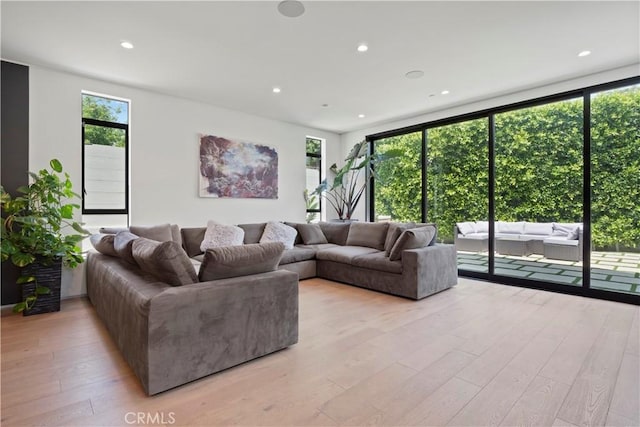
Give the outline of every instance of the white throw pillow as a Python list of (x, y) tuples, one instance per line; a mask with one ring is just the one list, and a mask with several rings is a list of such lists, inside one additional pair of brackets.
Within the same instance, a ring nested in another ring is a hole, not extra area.
[(524, 234), (524, 221), (518, 222), (508, 222), (498, 221), (496, 233), (511, 234)]
[(487, 221), (476, 221), (475, 225), (475, 229), (476, 233), (488, 233), (489, 231), (489, 222)]
[(456, 224), (459, 231), (462, 235), (464, 235), (471, 234), (476, 232), (475, 223), (473, 222), (461, 222)]
[(210, 219), (207, 224), (207, 229), (203, 240), (199, 248), (204, 252), (210, 248), (242, 245), (244, 238), (244, 230), (240, 227), (229, 225), (224, 225)]
[(548, 236), (553, 233), (553, 223), (545, 223), (525, 222), (524, 229), (524, 234), (533, 235), (543, 235)]
[(277, 242), (281, 242), (285, 245), (285, 249), (293, 249), (295, 240), (297, 235), (297, 230), (283, 223), (273, 221), (269, 221), (266, 225), (259, 243)]

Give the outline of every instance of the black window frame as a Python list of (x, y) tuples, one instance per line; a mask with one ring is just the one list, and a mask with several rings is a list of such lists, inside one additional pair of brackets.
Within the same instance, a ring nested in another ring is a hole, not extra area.
[[(318, 138), (310, 137), (305, 138), (305, 153), (306, 151), (305, 159), (305, 170), (306, 168), (306, 162), (307, 158), (311, 158), (318, 159), (319, 178), (318, 187), (322, 182), (322, 154), (315, 153), (309, 152), (306, 149), (306, 143), (310, 140), (318, 141), (320, 143), (320, 147), (322, 147), (323, 140)], [(305, 213), (319, 213), (321, 216), (322, 210), (322, 197), (318, 197), (318, 203), (319, 209), (311, 209), (307, 208)]]
[[(114, 122), (82, 117), (81, 123), (82, 129), (81, 143), (82, 145), (82, 214), (85, 215), (129, 215), (129, 124)], [(87, 209), (85, 206), (85, 196), (86, 194), (85, 183), (85, 125), (99, 126), (109, 128), (121, 129), (124, 130), (125, 138), (124, 148), (125, 152), (125, 207), (122, 209)], [(128, 101), (123, 100), (106, 96), (83, 92), (81, 96), (89, 96), (125, 102), (130, 106)]]

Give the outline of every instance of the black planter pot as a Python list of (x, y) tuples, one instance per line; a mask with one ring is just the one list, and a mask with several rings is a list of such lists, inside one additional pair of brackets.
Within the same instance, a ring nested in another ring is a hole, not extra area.
[(33, 307), (23, 311), (23, 315), (26, 316), (37, 314), (60, 311), (61, 289), (61, 282), (62, 260), (59, 258), (49, 265), (42, 264), (38, 259), (33, 263), (23, 268), (23, 275), (36, 277), (36, 282), (22, 284), (22, 296), (23, 300), (29, 295), (33, 294), (37, 285), (49, 288), (51, 292), (49, 294), (39, 295)]

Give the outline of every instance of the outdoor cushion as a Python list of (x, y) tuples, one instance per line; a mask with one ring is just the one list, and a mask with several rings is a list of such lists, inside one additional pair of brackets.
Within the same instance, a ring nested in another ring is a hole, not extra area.
[(392, 261), (387, 257), (385, 253), (380, 251), (380, 252), (371, 253), (354, 257), (352, 261), (352, 265), (373, 270), (393, 273), (398, 274), (402, 274), (402, 262), (398, 260), (396, 261)]
[(173, 286), (179, 286), (198, 282), (197, 276), (192, 263), (180, 245), (175, 241), (160, 242), (142, 237), (134, 240), (132, 244), (132, 254), (137, 263), (143, 271), (152, 275), (160, 281)]
[(316, 258), (319, 260), (325, 260), (351, 264), (353, 258), (362, 255), (379, 252), (375, 249), (366, 247), (354, 246), (339, 246), (337, 247), (321, 250), (316, 253)]
[(511, 222), (497, 221), (496, 233), (511, 234), (522, 234), (524, 231), (524, 227), (525, 221), (515, 222)]
[(90, 241), (94, 248), (101, 253), (111, 256), (117, 257), (118, 255), (114, 248), (114, 242), (115, 234), (110, 234), (98, 233), (90, 236)]
[(544, 235), (548, 236), (552, 234), (553, 230), (553, 223), (543, 223), (529, 222), (525, 222), (524, 227), (523, 234), (534, 235)]
[[(549, 235), (545, 235), (527, 234), (522, 234), (518, 236), (521, 239), (529, 239), (538, 241), (542, 241), (547, 238), (551, 236)], [(504, 235), (507, 236), (511, 237), (515, 237), (517, 236), (511, 235)]]
[(475, 223), (473, 222), (460, 222), (456, 224), (459, 232), (463, 235), (471, 234), (476, 232)]
[(379, 250), (384, 250), (386, 237), (389, 223), (353, 222), (350, 227), (346, 244), (350, 246), (360, 246), (373, 248)]
[(173, 237), (170, 223), (166, 223), (164, 224), (155, 225), (149, 226), (130, 226), (129, 231), (137, 236), (153, 240), (160, 242), (173, 241)]
[(318, 224), (299, 224), (297, 228), (302, 240), (302, 243), (307, 245), (314, 244), (324, 244), (328, 243), (328, 242), (322, 230)]
[(338, 222), (321, 222), (319, 224), (328, 242), (331, 243), (343, 246), (345, 245), (348, 237), (350, 227), (350, 223)]
[(392, 261), (400, 260), (402, 257), (402, 251), (410, 249), (415, 249), (429, 246), (431, 242), (435, 237), (436, 231), (435, 227), (424, 227), (405, 230), (398, 239), (394, 245), (388, 258)]
[(558, 223), (554, 222), (553, 225), (554, 229), (557, 229), (572, 230), (576, 228), (582, 229), (584, 224), (580, 223)]
[(271, 221), (266, 224), (262, 237), (260, 239), (259, 243), (282, 242), (286, 249), (292, 249), (297, 235), (297, 229), (280, 222)]
[(279, 265), (283, 265), (292, 263), (297, 262), (315, 259), (316, 250), (310, 249), (304, 249), (299, 247), (295, 247), (291, 249), (286, 249), (283, 253), (282, 258), (280, 261)]
[(476, 221), (475, 226), (476, 233), (488, 233), (489, 231), (489, 222), (487, 221)]
[(200, 246), (200, 248), (203, 252), (214, 247), (235, 246), (243, 244), (244, 236), (244, 230), (239, 227), (231, 225), (224, 225), (210, 219), (207, 224), (207, 229), (203, 240)]
[(281, 242), (269, 242), (271, 243), (254, 244), (250, 244), (239, 246), (219, 247), (210, 249), (205, 252), (204, 259), (200, 267), (199, 276), (200, 281), (206, 281), (257, 274), (276, 270), (281, 259), (284, 249), (284, 244)]
[(237, 226), (241, 228), (245, 231), (244, 240), (244, 244), (251, 244), (258, 243), (263, 234), (266, 223), (256, 223), (254, 224), (240, 224)]
[(544, 240), (544, 244), (560, 245), (567, 246), (578, 246), (580, 241), (576, 240), (571, 240), (564, 238), (559, 238), (549, 237)]
[(417, 227), (414, 222), (401, 223), (397, 222), (389, 223), (389, 227), (387, 233), (384, 246), (384, 250), (387, 257), (389, 255), (392, 248), (398, 238), (404, 230)]
[(459, 235), (458, 237), (463, 239), (474, 240), (484, 240), (488, 238), (488, 233), (473, 233), (465, 236)]
[(128, 231), (121, 231), (115, 235), (114, 242), (114, 249), (120, 258), (124, 260), (133, 265), (137, 265), (136, 261), (133, 256), (132, 251), (132, 245), (134, 241), (138, 238), (138, 236)]
[(183, 228), (180, 230), (184, 248), (186, 252), (189, 257), (193, 257), (199, 254), (202, 254), (203, 252), (200, 247), (205, 235), (206, 231), (206, 227), (197, 227), (193, 228)]

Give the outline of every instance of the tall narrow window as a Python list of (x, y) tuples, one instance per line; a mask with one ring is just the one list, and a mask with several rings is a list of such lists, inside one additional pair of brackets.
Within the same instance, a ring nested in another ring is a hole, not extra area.
[(129, 103), (126, 101), (82, 93), (82, 107), (83, 187), (82, 210), (83, 214), (128, 214), (128, 159), (129, 119)]
[(322, 162), (322, 140), (315, 138), (307, 137), (306, 142), (306, 188), (305, 192), (306, 206), (306, 220), (308, 223), (320, 221), (321, 211), (321, 199), (318, 194), (314, 194), (315, 189), (319, 186), (322, 180), (321, 166)]

